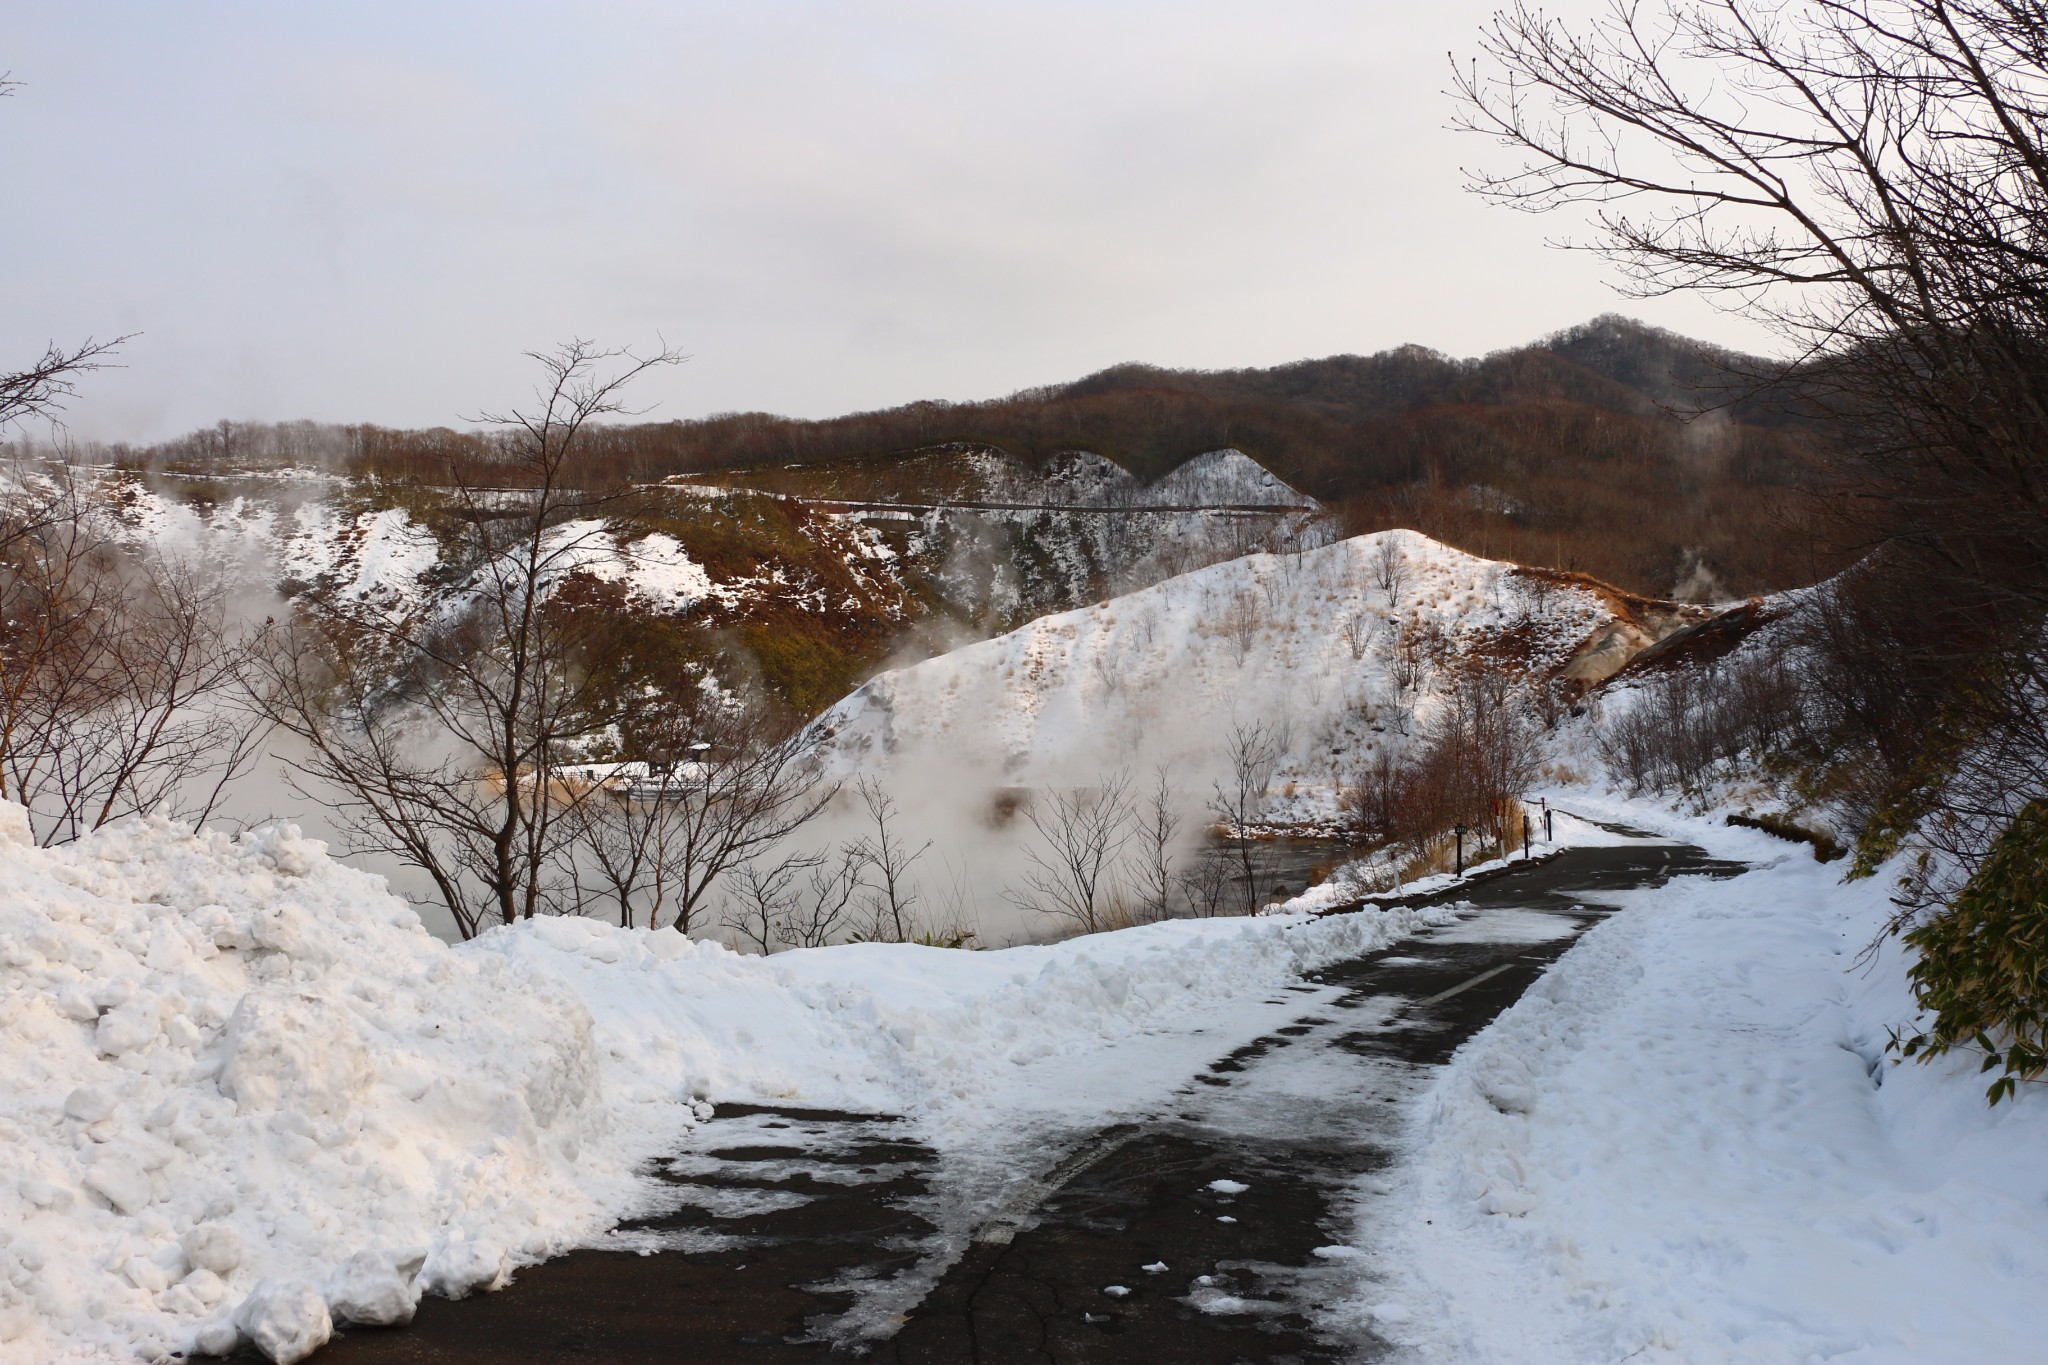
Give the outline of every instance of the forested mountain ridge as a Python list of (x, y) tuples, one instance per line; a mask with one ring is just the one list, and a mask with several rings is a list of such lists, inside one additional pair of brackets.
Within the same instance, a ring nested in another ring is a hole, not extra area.
[[(1461, 360), (1411, 345), (1371, 356), (1337, 356), (1263, 369), (1192, 371), (1133, 364), (979, 403), (927, 401), (818, 421), (747, 412), (591, 429), (580, 464), (591, 482), (648, 484), (684, 477), (799, 496), (925, 503), (967, 496), (972, 460), (995, 452), (1041, 472), (1070, 452), (1093, 452), (1148, 482), (1202, 453), (1234, 446), (1290, 485), (1338, 512), (1352, 533), (1405, 525), (1486, 556), (1590, 573), (1652, 596), (1735, 597), (1807, 583), (1842, 566), (1795, 525), (1830, 435), (1761, 381), (1772, 365), (1609, 315), (1522, 348)], [(455, 431), (224, 423), (154, 447), (113, 447), (110, 456), (138, 470), (204, 471), (263, 462), (316, 463), (385, 483), (440, 483), (465, 466), (488, 478), (489, 438)]]

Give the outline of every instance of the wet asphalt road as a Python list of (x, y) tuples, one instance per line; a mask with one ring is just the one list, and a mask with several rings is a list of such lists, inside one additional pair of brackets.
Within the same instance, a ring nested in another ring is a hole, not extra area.
[(724, 1105), (693, 1148), (657, 1170), (671, 1205), (622, 1227), (600, 1245), (521, 1272), (508, 1289), (456, 1303), (428, 1298), (411, 1328), (346, 1332), (321, 1354), (321, 1361), (451, 1365), (543, 1361), (744, 1365), (865, 1359), (892, 1365), (1151, 1362), (1284, 1365), (1374, 1359), (1378, 1345), (1354, 1323), (1336, 1340), (1319, 1331), (1320, 1308), (1357, 1293), (1359, 1269), (1338, 1249), (1370, 1208), (1374, 1172), (1390, 1164), (1404, 1106), (1454, 1050), (1521, 995), (1577, 935), (1610, 911), (1597, 898), (1687, 875), (1731, 876), (1743, 870), (1683, 845), (1645, 843), (1567, 851), (1548, 862), (1437, 896), (1475, 907), (1457, 921), (1328, 969), (1287, 993), (1300, 1004), (1291, 1021), (1212, 1063), (1149, 1119), (1083, 1135), (1044, 1155), (1044, 1169), (963, 1215), (934, 1154), (893, 1117)]

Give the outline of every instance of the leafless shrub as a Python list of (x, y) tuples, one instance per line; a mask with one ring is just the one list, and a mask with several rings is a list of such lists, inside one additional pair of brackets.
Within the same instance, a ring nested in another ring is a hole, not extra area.
[(201, 821), (210, 813), (226, 782), (246, 768), (260, 745), (256, 719), (239, 704), (239, 669), (248, 633), (236, 623), (229, 577), (222, 567), (173, 557), (152, 549), (131, 553), (118, 544), (100, 486), (62, 466), (13, 468), (0, 497), (0, 784), (0, 795), (27, 805), (39, 841), (63, 843), (123, 815), (161, 812)]
[(1026, 817), (1039, 838), (1025, 851), (1032, 867), (1023, 875), (1022, 886), (1006, 894), (1019, 907), (1071, 923), (1082, 934), (1102, 930), (1117, 866), (1132, 835), (1128, 774), (1118, 774), (1096, 787), (1062, 789), (1044, 793), (1026, 808)]
[(1371, 649), (1384, 626), (1383, 619), (1373, 613), (1360, 610), (1347, 615), (1339, 628), (1353, 661), (1362, 661)]
[(900, 833), (899, 811), (893, 797), (875, 780), (862, 776), (855, 785), (871, 830), (851, 847), (851, 852), (859, 867), (873, 879), (869, 901), (869, 929), (867, 938), (900, 942), (912, 941), (918, 935), (921, 895), (911, 884), (910, 869), (933, 847), (930, 839), (912, 849)]
[(1373, 581), (1385, 597), (1389, 610), (1397, 610), (1411, 578), (1410, 571), (1405, 553), (1391, 537), (1382, 536), (1375, 544), (1368, 558), (1368, 569)]
[(1399, 691), (1417, 692), (1430, 677), (1429, 653), (1423, 632), (1414, 621), (1405, 621), (1399, 625), (1388, 640), (1388, 666), (1390, 675)]
[(1636, 792), (1699, 791), (1717, 763), (1746, 755), (1760, 759), (1783, 753), (1806, 731), (1807, 701), (1798, 678), (1781, 659), (1757, 655), (1697, 668), (1674, 669), (1631, 688), (1628, 706), (1608, 706), (1596, 735), (1601, 755), (1610, 772)]
[(1570, 711), (1578, 694), (1578, 688), (1569, 680), (1561, 678), (1535, 677), (1526, 680), (1525, 684), (1534, 714), (1545, 730), (1553, 730)]
[(1198, 918), (1214, 917), (1232, 910), (1238, 901), (1235, 889), (1238, 876), (1234, 861), (1225, 849), (1204, 849), (1176, 875), (1176, 884), (1191, 915)]
[(1418, 759), (1403, 780), (1392, 831), (1418, 843), (1460, 823), (1492, 831), (1496, 841), (1505, 843), (1510, 833), (1512, 805), (1535, 776), (1535, 739), (1513, 682), (1499, 673), (1470, 669), (1455, 676), (1426, 726)]
[(643, 720), (641, 741), (659, 755), (634, 779), (609, 781), (603, 790), (563, 804), (560, 858), (572, 888), (570, 908), (588, 914), (614, 909), (622, 925), (671, 926), (690, 933), (719, 878), (783, 841), (814, 819), (837, 791), (807, 762), (802, 735), (771, 707), (757, 701), (699, 696), (690, 707), (668, 711), (654, 727)]
[(1345, 790), (1342, 803), (1354, 831), (1363, 837), (1391, 835), (1399, 827), (1408, 784), (1408, 766), (1390, 748), (1383, 746), (1375, 749), (1371, 758), (1358, 772), (1352, 785)]
[(732, 870), (724, 921), (741, 942), (767, 955), (779, 948), (824, 947), (849, 929), (855, 921), (855, 900), (862, 887), (860, 856), (850, 848), (833, 855), (818, 853), (788, 855), (747, 861)]
[(1219, 623), (1226, 637), (1232, 644), (1237, 662), (1242, 665), (1257, 642), (1263, 617), (1258, 601), (1248, 589), (1240, 589), (1226, 604)]

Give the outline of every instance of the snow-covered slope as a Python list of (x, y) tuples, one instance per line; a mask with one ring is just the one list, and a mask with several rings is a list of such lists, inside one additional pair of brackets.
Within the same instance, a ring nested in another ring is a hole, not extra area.
[[(836, 655), (807, 671), (776, 655), (811, 682), (835, 672), (848, 687), (894, 646), (904, 627), (929, 614), (985, 632), (1255, 550), (1324, 543), (1332, 534), (1316, 506), (1235, 450), (1201, 455), (1148, 490), (1113, 460), (1087, 452), (1067, 451), (1035, 467), (988, 448), (925, 453), (864, 491), (855, 470), (775, 470), (760, 490), (687, 481), (650, 489), (608, 521), (578, 520), (553, 529), (550, 548), (562, 552), (549, 583), (557, 588), (573, 574), (624, 587), (623, 606), (671, 618), (694, 615), (719, 632), (807, 616)], [(434, 616), (458, 599), (475, 571), (452, 536), (447, 489), (394, 487), (309, 471), (188, 477), (86, 470), (108, 495), (130, 541), (228, 565), (256, 593), (337, 603), (397, 620)]]
[(1227, 448), (1196, 456), (1143, 489), (1134, 499), (1140, 505), (1171, 507), (1202, 506), (1237, 506), (1318, 508), (1316, 500), (1291, 487), (1240, 450)]
[[(1236, 724), (1264, 723), (1282, 739), (1285, 757), (1275, 782), (1308, 806), (1380, 746), (1402, 744), (1447, 662), (1481, 654), (1541, 673), (1557, 669), (1619, 620), (1609, 600), (1589, 588), (1528, 576), (1508, 565), (1467, 555), (1411, 531), (1388, 531), (1290, 555), (1256, 554), (1198, 570), (1093, 607), (1044, 617), (1008, 634), (876, 677), (821, 717), (815, 729), (838, 771), (942, 767), (996, 786), (1086, 783), (1107, 770), (1178, 761), (1206, 768)], [(1403, 652), (1421, 659), (1419, 687), (1402, 687)], [(1394, 593), (1381, 584), (1383, 549), (1398, 567)]]

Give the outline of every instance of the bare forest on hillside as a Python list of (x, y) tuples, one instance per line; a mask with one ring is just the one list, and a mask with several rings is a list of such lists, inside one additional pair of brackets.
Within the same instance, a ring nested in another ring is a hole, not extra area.
[[(1352, 534), (1406, 525), (1479, 554), (1584, 572), (1649, 595), (1740, 596), (1807, 583), (1844, 563), (1837, 547), (1813, 534), (1814, 504), (1806, 498), (1832, 438), (1800, 389), (1758, 378), (1763, 365), (1617, 318), (1604, 318), (1521, 349), (1465, 362), (1413, 347), (1370, 357), (1339, 357), (1265, 370), (1198, 372), (1125, 365), (1082, 380), (983, 402), (929, 402), (815, 422), (745, 412), (689, 421), (600, 424), (586, 433), (577, 477), (598, 489), (700, 474), (789, 494), (919, 502), (956, 495), (958, 454), (990, 447), (1037, 466), (1071, 449), (1097, 452), (1150, 479), (1203, 451), (1235, 446), (1340, 513)], [(315, 465), (391, 484), (516, 484), (527, 477), (499, 434), (471, 431), (222, 422), (159, 445), (98, 452), (131, 468), (199, 471), (278, 464)]]

